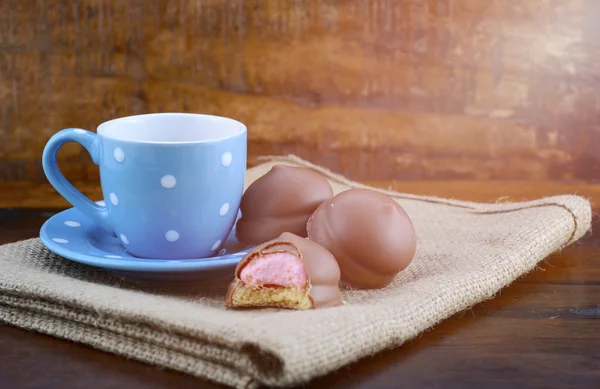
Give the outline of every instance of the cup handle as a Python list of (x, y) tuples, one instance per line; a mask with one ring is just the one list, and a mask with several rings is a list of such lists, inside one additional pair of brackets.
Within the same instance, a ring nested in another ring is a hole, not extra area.
[(72, 142), (78, 143), (86, 149), (93, 160), (94, 164), (98, 165), (100, 150), (98, 135), (94, 133), (80, 129), (75, 129), (71, 128), (62, 130), (51, 137), (44, 148), (42, 159), (43, 170), (47, 178), (53, 187), (71, 204), (96, 224), (108, 231), (109, 233), (114, 234), (113, 230), (108, 221), (108, 210), (106, 206), (100, 206), (86, 197), (69, 182), (60, 171), (57, 160), (57, 154), (59, 150), (65, 143)]

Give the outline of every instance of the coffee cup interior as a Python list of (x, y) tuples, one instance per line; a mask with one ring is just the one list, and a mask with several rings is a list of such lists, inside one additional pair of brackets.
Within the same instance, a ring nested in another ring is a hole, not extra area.
[(233, 119), (209, 115), (178, 113), (159, 113), (124, 117), (108, 121), (100, 125), (97, 130), (98, 135), (116, 140), (130, 142), (157, 143), (197, 143), (218, 141), (233, 137), (246, 131), (245, 125)]

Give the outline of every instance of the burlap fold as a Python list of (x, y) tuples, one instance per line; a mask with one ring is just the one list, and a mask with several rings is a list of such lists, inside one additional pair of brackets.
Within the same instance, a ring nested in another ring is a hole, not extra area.
[[(388, 287), (380, 290), (362, 291), (343, 288), (344, 306), (311, 311), (261, 310), (237, 311), (227, 310), (224, 305), (225, 281), (175, 286), (140, 283), (117, 277), (100, 270), (68, 261), (49, 252), (38, 238), (0, 246), (0, 320), (8, 324), (83, 343), (98, 349), (184, 372), (238, 388), (251, 388), (263, 385), (283, 387), (302, 383), (366, 356), (399, 345), (451, 315), (493, 296), (497, 291), (533, 268), (545, 257), (582, 237), (591, 226), (591, 206), (586, 199), (570, 195), (550, 197), (528, 202), (483, 204), (387, 192), (397, 200), (412, 218), (418, 237), (417, 255), (411, 265)], [(264, 158), (263, 164), (248, 170), (246, 186), (264, 174), (276, 163), (311, 167), (326, 175), (337, 193), (359, 185), (293, 156)]]

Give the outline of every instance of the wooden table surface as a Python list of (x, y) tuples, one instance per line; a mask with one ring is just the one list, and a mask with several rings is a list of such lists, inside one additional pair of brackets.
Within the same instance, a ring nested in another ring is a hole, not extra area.
[[(600, 388), (600, 233), (595, 219), (591, 234), (569, 247), (543, 261), (537, 269), (503, 290), (493, 299), (444, 321), (430, 331), (397, 349), (384, 352), (312, 382), (306, 388), (459, 388), (463, 389), (496, 388)], [(6, 326), (0, 325), (0, 388), (23, 389), (28, 388), (88, 388), (103, 389), (114, 388), (143, 389), (174, 388), (215, 388), (220, 386), (179, 373), (163, 370), (76, 344)], [(531, 199), (547, 195), (574, 193), (590, 198), (595, 209), (599, 205), (600, 185), (581, 182), (429, 182), (380, 182), (372, 184), (412, 193), (434, 195), (487, 202)], [(66, 204), (48, 187), (32, 187), (25, 184), (5, 184), (0, 187), (0, 244), (36, 236), (43, 221)], [(97, 187), (80, 187), (86, 194), (100, 198)]]

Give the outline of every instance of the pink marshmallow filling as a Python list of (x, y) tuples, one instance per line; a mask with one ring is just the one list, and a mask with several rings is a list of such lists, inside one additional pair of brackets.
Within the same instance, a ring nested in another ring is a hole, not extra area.
[(243, 268), (240, 275), (241, 280), (246, 284), (252, 283), (285, 286), (294, 285), (300, 288), (305, 284), (307, 277), (306, 271), (300, 260), (294, 255), (283, 253), (273, 253), (252, 262)]

